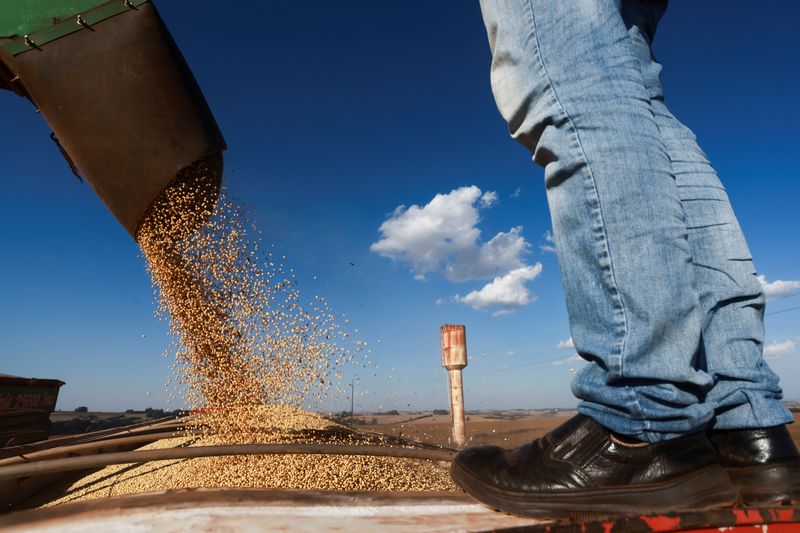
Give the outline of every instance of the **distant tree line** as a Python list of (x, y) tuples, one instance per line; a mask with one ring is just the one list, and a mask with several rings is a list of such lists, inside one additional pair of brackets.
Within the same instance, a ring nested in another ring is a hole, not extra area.
[(342, 411), (327, 417), (335, 422), (347, 425), (377, 425), (377, 419), (374, 417), (368, 418), (364, 416), (351, 416), (350, 411)]
[(82, 406), (73, 411), (78, 415), (70, 420), (56, 421), (51, 423), (50, 435), (64, 435), (79, 434), (131, 425), (143, 422), (149, 419), (157, 419), (171, 416), (176, 417), (186, 413), (182, 410), (166, 411), (162, 409), (147, 408), (143, 410), (128, 409), (122, 414), (102, 418), (88, 413), (88, 407)]

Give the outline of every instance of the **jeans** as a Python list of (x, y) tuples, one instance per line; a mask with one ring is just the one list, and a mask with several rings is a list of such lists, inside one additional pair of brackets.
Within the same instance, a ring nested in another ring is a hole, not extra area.
[(690, 130), (667, 110), (659, 78), (660, 68), (649, 47), (667, 1), (622, 0), (480, 0), (492, 53), (491, 84), (498, 108), (508, 124), (511, 136), (532, 151), (534, 161), (542, 166), (574, 345), (587, 363), (573, 380), (572, 391), (580, 400), (578, 410), (613, 431), (653, 443), (705, 428), (728, 429), (767, 427), (794, 420), (782, 403), (778, 379), (762, 358), (764, 297), (744, 238), (720, 180)]

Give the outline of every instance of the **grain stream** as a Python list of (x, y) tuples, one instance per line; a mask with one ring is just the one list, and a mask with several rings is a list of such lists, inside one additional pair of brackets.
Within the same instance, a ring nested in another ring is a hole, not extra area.
[(168, 321), (175, 355), (175, 376), (185, 404), (203, 415), (195, 418), (198, 429), (227, 442), (256, 439), (258, 435), (248, 436), (252, 410), (264, 405), (293, 406), (318, 404), (332, 392), (337, 372), (364, 352), (363, 342), (350, 340), (322, 298), (302, 303), (294, 272), (283, 265), (285, 257), (276, 257), (261, 244), (258, 234), (241, 209), (223, 190), (218, 200), (214, 180), (205, 176), (216, 173), (214, 169), (191, 167), (164, 191), (145, 217), (137, 234), (155, 289), (161, 317)]

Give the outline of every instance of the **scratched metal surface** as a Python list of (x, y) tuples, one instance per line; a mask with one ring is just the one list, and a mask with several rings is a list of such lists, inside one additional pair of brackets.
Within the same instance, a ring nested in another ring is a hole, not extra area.
[(5, 532), (67, 532), (104, 531), (121, 533), (151, 531), (173, 532), (190, 530), (196, 533), (216, 531), (241, 532), (270, 530), (299, 532), (346, 531), (389, 533), (400, 531), (448, 532), (457, 531), (491, 531), (539, 533), (623, 533), (681, 531), (685, 533), (718, 532), (800, 533), (800, 507), (720, 509), (557, 523), (518, 517), (496, 512), (474, 502), (464, 494), (448, 492), (441, 493), (306, 491), (282, 489), (190, 489), (103, 499), (0, 515), (0, 528)]
[(530, 526), (545, 523), (540, 520), (521, 518), (493, 511), (458, 493), (414, 493), (301, 491), (281, 489), (193, 489), (104, 499), (43, 509), (0, 515), (0, 530), (12, 532), (83, 532), (87, 531), (126, 532), (158, 531), (163, 532), (191, 531), (195, 533), (217, 531), (244, 532), (269, 530), (298, 532), (349, 531), (389, 533), (409, 530), (431, 532), (474, 531)]

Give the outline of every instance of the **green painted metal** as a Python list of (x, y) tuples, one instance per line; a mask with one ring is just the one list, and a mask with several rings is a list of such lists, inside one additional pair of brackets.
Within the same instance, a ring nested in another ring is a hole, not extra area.
[(54, 20), (65, 20), (105, 2), (105, 0), (4, 0), (0, 5), (0, 35), (8, 37), (16, 35), (22, 36), (51, 25)]
[(84, 24), (90, 26), (143, 4), (150, 0), (80, 0), (0, 0), (0, 46), (9, 54), (16, 55), (44, 45), (54, 40), (85, 28), (77, 19), (80, 14)]

